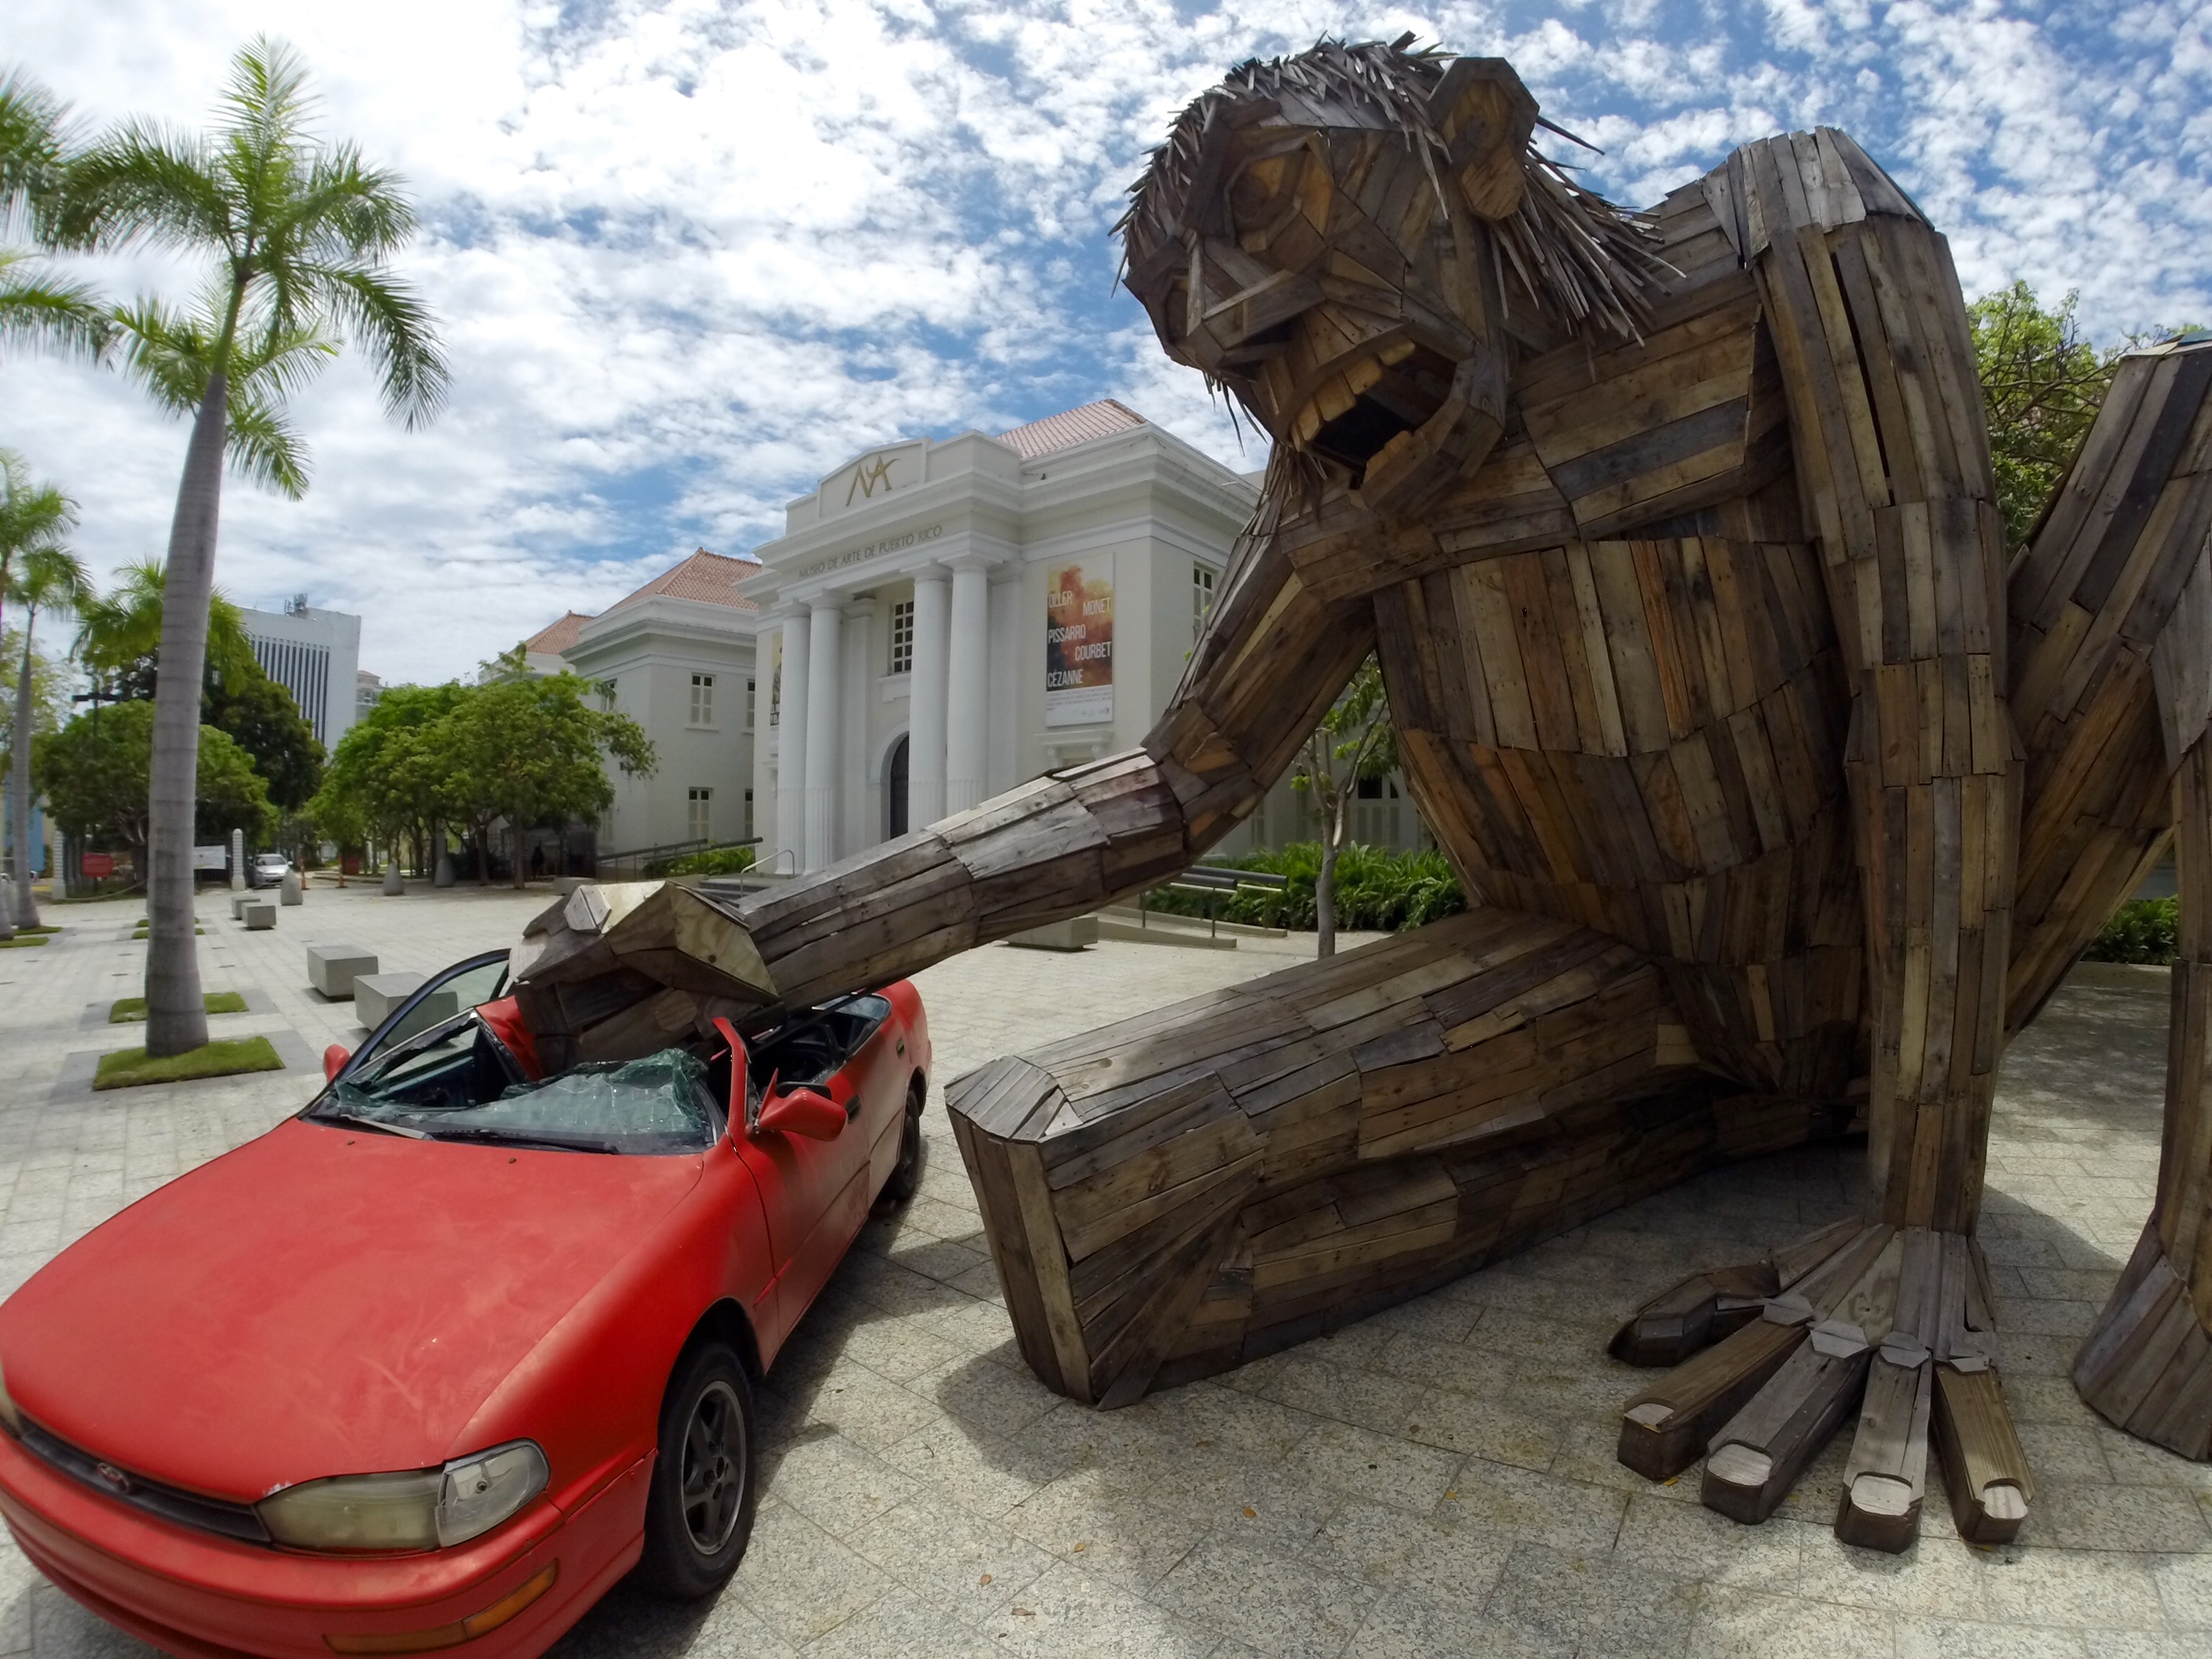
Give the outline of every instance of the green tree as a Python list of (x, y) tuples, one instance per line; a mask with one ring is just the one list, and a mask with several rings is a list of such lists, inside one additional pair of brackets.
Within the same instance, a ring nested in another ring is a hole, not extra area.
[(325, 762), (324, 750), (289, 690), (267, 676), (255, 662), (245, 672), (210, 677), (203, 693), (202, 722), (226, 732), (250, 757), (268, 786), (272, 802), (284, 813), (301, 811), (320, 787)]
[[(131, 851), (142, 878), (146, 870), (150, 825), (150, 781), (156, 712), (151, 702), (132, 702), (79, 715), (38, 746), (35, 762), (49, 805), (58, 822), (72, 836), (121, 845)], [(210, 841), (225, 839), (234, 829), (244, 830), (251, 842), (264, 839), (276, 820), (264, 783), (247, 757), (226, 734), (210, 726), (198, 732), (197, 769), (200, 793), (195, 804), (194, 836)]]
[(422, 842), (447, 815), (444, 761), (434, 736), (470, 689), (452, 684), (428, 687), (393, 686), (342, 737), (307, 811), (342, 847), (358, 846), (369, 837), (395, 842), (404, 837)]
[(2044, 309), (2029, 283), (2018, 280), (1974, 301), (1967, 310), (1984, 400), (1997, 493), (2009, 545), (2022, 544), (2068, 468), (2109, 389), (2118, 350), (2101, 351), (2081, 337), (2076, 315), (2078, 295), (2070, 291), (2055, 309)]
[(353, 144), (325, 143), (313, 129), (304, 64), (289, 47), (262, 37), (238, 52), (213, 131), (204, 136), (174, 133), (145, 122), (127, 123), (67, 167), (60, 236), (72, 245), (114, 248), (144, 243), (208, 258), (215, 270), (205, 310), (215, 326), (170, 534), (152, 779), (147, 1051), (160, 1057), (199, 1047), (208, 1036), (193, 939), (191, 854), (199, 684), (204, 659), (234, 353), (243, 343), (297, 370), (268, 388), (275, 409), (318, 359), (311, 349), (284, 356), (280, 343), (331, 337), (365, 349), (380, 380), (387, 409), (411, 428), (435, 412), (448, 377), (427, 308), (387, 263), (414, 232), (414, 213), (396, 175), (367, 165)]
[(636, 722), (586, 702), (593, 686), (578, 675), (563, 673), (532, 679), (506, 679), (467, 689), (435, 734), (436, 750), (443, 763), (443, 794), (456, 817), (469, 824), (477, 837), (480, 880), (489, 880), (487, 842), (492, 822), (505, 816), (514, 833), (513, 885), (524, 886), (528, 873), (521, 849), (529, 830), (541, 822), (598, 818), (612, 805), (613, 789), (605, 769), (610, 761), (627, 775), (647, 775), (657, 765), (653, 745)]
[(1314, 886), (1319, 957), (1334, 955), (1336, 918), (1335, 876), (1348, 825), (1348, 809), (1361, 781), (1383, 778), (1396, 764), (1395, 737), (1378, 661), (1370, 654), (1303, 746), (1292, 787), (1311, 794), (1322, 817), (1319, 866)]
[(9, 839), (15, 850), (12, 916), (0, 928), (37, 927), (40, 920), (30, 878), (33, 735), (36, 730), (33, 638), (40, 613), (67, 615), (90, 595), (91, 583), (80, 561), (64, 547), (52, 546), (33, 550), (21, 560), (9, 580), (9, 597), (21, 611), (23, 642), (13, 710), (7, 807)]
[[(34, 242), (50, 242), (63, 207), (72, 143), (64, 106), (37, 82), (12, 71), (0, 75), (0, 228), (11, 236), (26, 232)], [(0, 346), (43, 347), (96, 358), (103, 352), (109, 335), (106, 308), (90, 285), (61, 277), (28, 248), (0, 245)]]
[[(0, 450), (0, 596), (3, 596), (19, 562), (35, 550), (61, 546), (76, 523), (76, 504), (52, 486), (33, 484), (22, 458), (11, 451)], [(4, 620), (4, 598), (0, 598), (0, 620)]]

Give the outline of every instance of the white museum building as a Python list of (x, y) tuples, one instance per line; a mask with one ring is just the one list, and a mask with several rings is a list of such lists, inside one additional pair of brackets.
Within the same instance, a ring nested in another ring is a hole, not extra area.
[(872, 451), (842, 466), (787, 509), (787, 534), (755, 550), (763, 568), (745, 587), (763, 608), (759, 660), (772, 690), (766, 739), (755, 749), (753, 785), (763, 866), (810, 871), (963, 809), (1044, 771), (1138, 744), (1173, 693), (1230, 548), (1256, 501), (1256, 477), (1237, 474), (1115, 401), (1084, 405), (993, 437), (972, 432), (940, 442), (915, 438)]
[[(655, 743), (659, 765), (647, 779), (611, 773), (617, 804), (599, 830), (600, 854), (757, 838), (759, 865), (778, 873), (816, 870), (1058, 768), (1139, 745), (1173, 696), (1233, 543), (1255, 505), (1260, 473), (1234, 471), (1118, 402), (1082, 405), (1002, 434), (901, 441), (845, 463), (786, 509), (786, 534), (738, 556), (698, 551), (594, 617), (572, 611), (525, 642), (532, 670), (582, 674)], [(1284, 781), (1222, 851), (1314, 836), (1310, 809)], [(1418, 842), (1419, 823), (1391, 781), (1353, 811), (1354, 838), (1397, 847)]]
[(754, 668), (758, 608), (739, 586), (761, 569), (757, 561), (700, 550), (593, 617), (571, 611), (524, 642), (530, 668), (541, 674), (567, 669), (595, 683), (602, 703), (635, 720), (655, 746), (659, 765), (650, 776), (634, 778), (611, 768), (615, 803), (597, 830), (600, 855), (701, 842), (740, 842), (756, 834), (751, 796), (756, 703)]

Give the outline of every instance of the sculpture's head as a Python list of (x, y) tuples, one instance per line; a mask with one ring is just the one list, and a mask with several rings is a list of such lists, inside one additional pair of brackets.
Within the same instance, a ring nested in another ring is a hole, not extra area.
[(1637, 221), (1575, 185), (1532, 148), (1538, 105), (1504, 61), (1407, 49), (1409, 37), (1390, 46), (1324, 41), (1298, 57), (1243, 65), (1183, 111), (1138, 183), (1122, 223), (1127, 285), (1146, 307), (1166, 351), (1224, 386), (1284, 449), (1382, 507), (1404, 511), (1482, 458), (1498, 434), (1514, 353), (1547, 348), (1583, 327), (1632, 335), (1655, 264)]

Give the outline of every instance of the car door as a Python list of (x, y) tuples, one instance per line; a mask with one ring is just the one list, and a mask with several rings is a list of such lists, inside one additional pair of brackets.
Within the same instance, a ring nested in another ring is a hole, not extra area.
[(791, 1330), (833, 1273), (866, 1218), (871, 1198), (869, 1141), (863, 1125), (851, 1121), (858, 1115), (859, 1099), (849, 1077), (841, 1071), (819, 1089), (848, 1112), (848, 1127), (834, 1140), (822, 1141), (795, 1134), (752, 1131), (733, 1120), (732, 1141), (751, 1172), (761, 1195), (776, 1268), (779, 1341)]
[[(431, 976), (396, 1009), (330, 1078), (332, 1082), (358, 1075), (402, 1042), (412, 1041), (428, 1026), (496, 999), (504, 989), (508, 977), (509, 951), (501, 950), (466, 958)], [(426, 1049), (424, 1065), (435, 1063), (434, 1056), (449, 1049), (456, 1054), (477, 1042), (482, 1027), (474, 1021), (459, 1025)], [(434, 1018), (425, 1020), (422, 1010), (434, 1007)]]

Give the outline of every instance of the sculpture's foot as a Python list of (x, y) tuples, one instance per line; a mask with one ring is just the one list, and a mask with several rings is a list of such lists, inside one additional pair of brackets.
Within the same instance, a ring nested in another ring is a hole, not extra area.
[(1615, 1339), (1613, 1352), (1632, 1361), (1673, 1356), (1719, 1337), (1626, 1402), (1619, 1444), (1620, 1461), (1654, 1480), (1673, 1479), (1704, 1454), (1703, 1503), (1741, 1522), (1757, 1523), (1773, 1513), (1833, 1431), (1856, 1413), (1858, 1422), (1835, 1527), (1844, 1541), (1894, 1552), (1917, 1537), (1932, 1437), (1942, 1463), (1960, 1534), (1978, 1544), (2010, 1541), (2026, 1521), (2033, 1486), (1997, 1382), (1995, 1334), (1979, 1254), (1966, 1236), (1853, 1222), (1840, 1224), (1760, 1263), (1698, 1275), (1645, 1305)]
[(2212, 1456), (2212, 1341), (2203, 1328), (2189, 1287), (2169, 1260), (2154, 1217), (2147, 1225), (2133, 1256), (2077, 1355), (2072, 1376), (2084, 1401), (2117, 1426), (2193, 1461)]

